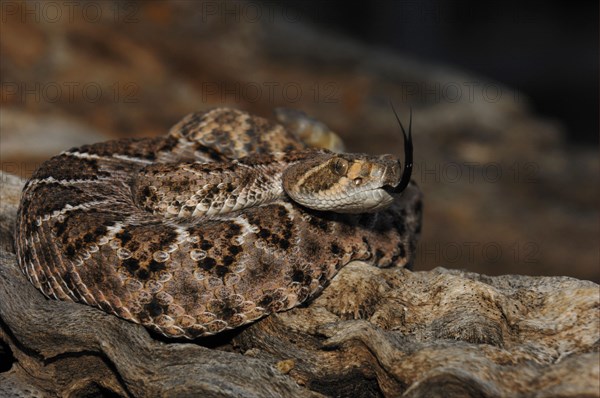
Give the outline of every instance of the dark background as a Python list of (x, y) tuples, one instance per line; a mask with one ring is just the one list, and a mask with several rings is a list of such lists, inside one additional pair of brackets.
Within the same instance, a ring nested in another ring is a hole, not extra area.
[(418, 0), (388, 0), (369, 2), (303, 0), (284, 2), (286, 8), (298, 13), (296, 17), (344, 36), (348, 36), (373, 46), (390, 49), (435, 64), (442, 64), (499, 81), (525, 93), (530, 98), (535, 114), (564, 122), (570, 143), (586, 145), (598, 145), (599, 29), (599, 3), (595, 1), (532, 1)]

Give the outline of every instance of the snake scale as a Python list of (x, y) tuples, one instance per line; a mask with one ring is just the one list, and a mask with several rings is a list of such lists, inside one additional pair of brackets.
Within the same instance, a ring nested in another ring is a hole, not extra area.
[[(297, 306), (321, 291), (341, 267), (354, 260), (363, 260), (379, 267), (411, 265), (421, 224), (421, 192), (411, 180), (409, 163), (402, 167), (399, 158), (389, 155), (342, 154), (306, 146), (289, 127), (235, 109), (219, 108), (186, 116), (163, 137), (116, 140), (70, 149), (42, 164), (25, 186), (18, 213), (15, 242), (19, 265), (32, 283), (48, 297), (84, 303), (145, 326), (169, 337), (197, 338), (245, 325), (266, 315)], [(412, 145), (405, 133), (405, 156), (412, 156)]]

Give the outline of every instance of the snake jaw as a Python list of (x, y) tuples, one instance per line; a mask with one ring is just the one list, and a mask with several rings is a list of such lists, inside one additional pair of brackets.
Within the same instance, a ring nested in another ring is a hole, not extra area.
[[(394, 201), (394, 197), (388, 193), (384, 188), (375, 188), (374, 189), (362, 190), (346, 196), (343, 201), (343, 203), (339, 203), (333, 211), (337, 213), (352, 214), (367, 213), (371, 213), (383, 210), (391, 205)], [(327, 204), (331, 207), (331, 202)], [(316, 209), (316, 207), (311, 207)]]
[(383, 210), (390, 206), (394, 202), (394, 197), (388, 193), (385, 189), (379, 188), (361, 192), (356, 195), (360, 197), (359, 206), (355, 209), (348, 208), (337, 212), (342, 213), (371, 213)]

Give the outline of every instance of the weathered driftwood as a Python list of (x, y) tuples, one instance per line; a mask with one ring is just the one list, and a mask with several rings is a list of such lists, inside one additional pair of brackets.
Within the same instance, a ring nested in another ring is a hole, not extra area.
[(409, 396), (509, 396), (564, 397), (599, 396), (600, 386), (599, 326), (598, 311), (600, 291), (595, 283), (564, 277), (485, 276), (440, 268), (429, 272), (412, 272), (400, 269), (378, 269), (359, 262), (346, 266), (318, 299), (303, 307), (271, 316), (241, 330), (198, 341), (168, 341), (148, 333), (144, 328), (83, 305), (45, 299), (18, 270), (12, 250), (11, 236), (21, 180), (2, 173), (0, 209), (0, 363), (12, 362), (12, 366), (0, 366), (0, 396), (88, 396), (92, 395), (149, 396)]

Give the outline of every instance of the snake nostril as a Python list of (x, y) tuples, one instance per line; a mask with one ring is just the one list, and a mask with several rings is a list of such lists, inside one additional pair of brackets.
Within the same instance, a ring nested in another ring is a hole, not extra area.
[(355, 178), (353, 181), (356, 186), (360, 185), (360, 183), (361, 185), (363, 181), (362, 178)]

